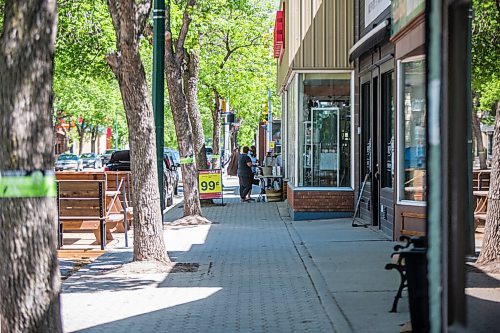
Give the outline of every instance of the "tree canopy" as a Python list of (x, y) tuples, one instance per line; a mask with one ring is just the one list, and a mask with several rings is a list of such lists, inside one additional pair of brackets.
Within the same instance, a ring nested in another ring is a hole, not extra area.
[(499, 1), (493, 0), (473, 0), (473, 7), (474, 15), (472, 29), (472, 88), (479, 100), (479, 109), (483, 111), (490, 111), (496, 102), (500, 100), (500, 6)]

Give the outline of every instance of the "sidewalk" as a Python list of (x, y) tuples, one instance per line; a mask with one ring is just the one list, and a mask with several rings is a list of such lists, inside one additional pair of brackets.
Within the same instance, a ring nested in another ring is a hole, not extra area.
[[(394, 244), (370, 229), (352, 228), (348, 220), (335, 220), (290, 222), (282, 203), (239, 203), (236, 196), (228, 196), (234, 189), (227, 188), (226, 206), (204, 207), (205, 216), (215, 223), (211, 225), (188, 227), (165, 227), (165, 237), (170, 257), (173, 262), (200, 265), (195, 272), (180, 271), (168, 274), (156, 271), (155, 267), (121, 266), (132, 259), (132, 249), (113, 249), (63, 282), (62, 309), (65, 331), (98, 332), (349, 332), (399, 332), (401, 324), (409, 320), (406, 297), (400, 301), (399, 313), (388, 313), (399, 282), (397, 272), (383, 270)], [(164, 217), (170, 222), (182, 215), (182, 208), (173, 208)]]

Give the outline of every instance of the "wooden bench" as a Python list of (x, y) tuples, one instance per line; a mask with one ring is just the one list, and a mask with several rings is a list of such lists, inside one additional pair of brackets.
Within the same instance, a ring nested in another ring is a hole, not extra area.
[(63, 237), (64, 231), (74, 230), (81, 231), (92, 231), (96, 238), (98, 244), (101, 244), (101, 249), (105, 249), (106, 240), (113, 240), (111, 232), (116, 230), (117, 225), (124, 223), (124, 214), (115, 211), (114, 207), (118, 199), (118, 193), (113, 193), (108, 197), (106, 194), (106, 174), (102, 173), (64, 173), (56, 173), (57, 189), (57, 200), (58, 218), (59, 226), (58, 230), (59, 248), (63, 247)]
[(425, 232), (410, 229), (409, 230), (405, 224), (405, 219), (409, 218), (416, 219), (421, 219), (425, 221), (423, 221), (425, 224), (426, 215), (422, 213), (418, 213), (412, 212), (405, 211), (401, 212), (401, 226), (400, 231), (402, 235), (409, 236), (425, 236)]
[(474, 191), (488, 191), (490, 186), (490, 179), (491, 171), (490, 169), (486, 169), (484, 170), (473, 170), (472, 186)]

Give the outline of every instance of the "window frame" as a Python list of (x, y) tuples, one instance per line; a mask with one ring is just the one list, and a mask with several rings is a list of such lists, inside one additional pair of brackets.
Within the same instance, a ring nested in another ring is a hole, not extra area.
[[(396, 106), (396, 126), (397, 132), (395, 136), (397, 140), (396, 158), (397, 168), (395, 184), (397, 204), (402, 205), (421, 206), (425, 207), (427, 204), (427, 200), (420, 201), (404, 199), (403, 196), (404, 192), (403, 188), (404, 184), (404, 140), (404, 105), (403, 90), (404, 86), (403, 79), (403, 64), (417, 61), (426, 60), (425, 55), (419, 55), (397, 60), (396, 71), (396, 99), (397, 97)], [(426, 164), (426, 174), (428, 170), (428, 166)], [(426, 134), (426, 140), (428, 139)]]

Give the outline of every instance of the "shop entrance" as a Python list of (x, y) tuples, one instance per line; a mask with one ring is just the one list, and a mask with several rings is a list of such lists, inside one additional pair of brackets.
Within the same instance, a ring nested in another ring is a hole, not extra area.
[(394, 167), (394, 101), (393, 97), (394, 81), (394, 74), (392, 62), (379, 66), (374, 66), (375, 68), (361, 77), (360, 101), (361, 117), (361, 155), (362, 159), (360, 177), (361, 182), (367, 179), (366, 189), (363, 198), (366, 203), (365, 215), (371, 220), (371, 225), (383, 228), (388, 232), (392, 231), (394, 193), (393, 189)]

